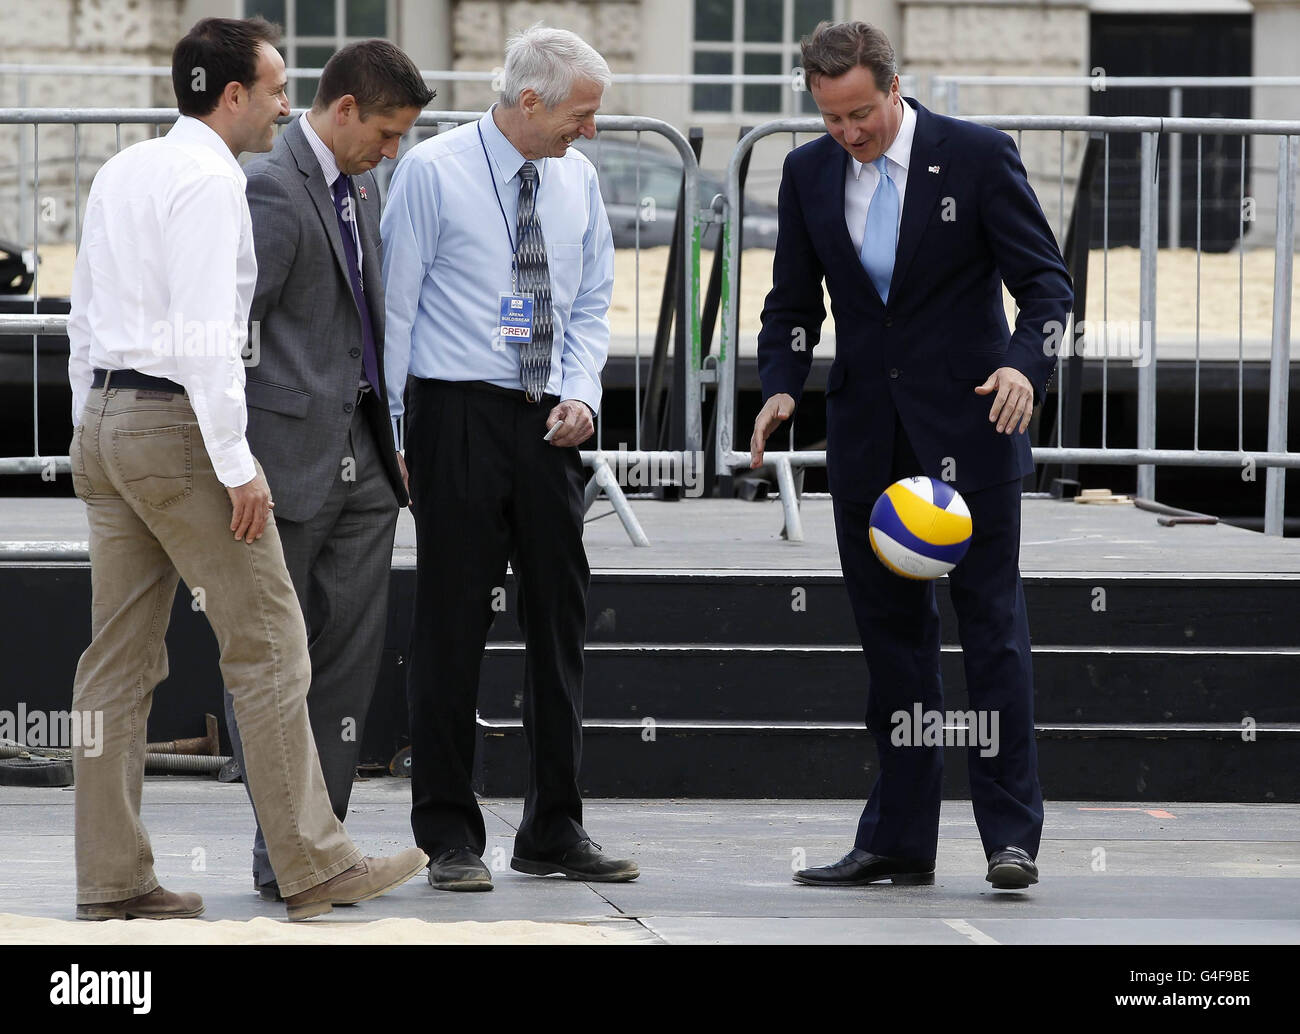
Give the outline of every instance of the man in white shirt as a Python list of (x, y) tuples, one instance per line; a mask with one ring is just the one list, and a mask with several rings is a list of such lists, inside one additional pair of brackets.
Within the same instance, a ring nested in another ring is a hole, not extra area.
[(204, 909), (199, 895), (166, 892), (154, 874), (152, 851), (139, 817), (148, 715), (153, 689), (167, 674), (165, 632), (179, 577), (183, 577), (218, 637), (223, 677), (243, 732), (246, 775), (291, 921), (384, 894), (421, 870), (427, 859), (416, 847), (390, 858), (363, 858), (330, 808), (305, 706), (310, 669), (304, 623), (284, 562), (266, 480), (246, 441), (243, 351), (257, 266), (238, 153), (270, 149), (276, 118), (289, 112), (276, 27), (258, 19), (202, 19), (173, 53), (173, 83), (182, 116), (167, 136), (135, 144), (104, 164), (90, 191), (72, 289), (69, 331), (74, 434), (70, 449), (75, 492), (87, 505), (92, 573), (92, 642), (79, 661), (72, 710), (103, 713), (103, 749), (96, 757), (74, 748), (78, 919), (197, 917)]

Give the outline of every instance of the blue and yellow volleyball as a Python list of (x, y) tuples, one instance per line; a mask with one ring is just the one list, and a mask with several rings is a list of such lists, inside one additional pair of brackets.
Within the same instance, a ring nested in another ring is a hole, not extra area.
[(962, 497), (950, 484), (924, 476), (915, 476), (896, 481), (880, 495), (871, 512), (869, 535), (872, 548), (882, 563), (895, 574), (912, 580), (929, 580), (939, 578), (953, 569), (969, 548), (973, 527), (968, 507)]

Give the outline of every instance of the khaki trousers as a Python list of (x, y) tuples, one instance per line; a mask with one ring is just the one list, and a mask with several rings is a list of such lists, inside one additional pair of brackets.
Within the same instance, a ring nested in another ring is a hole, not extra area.
[(330, 807), (306, 707), (310, 668), (304, 622), (285, 564), (273, 518), (253, 545), (235, 539), (230, 527), (232, 505), (212, 466), (188, 398), (112, 387), (105, 389), (93, 389), (69, 450), (75, 491), (88, 507), (92, 580), (92, 642), (79, 661), (74, 687), (73, 710), (103, 713), (102, 753), (94, 757), (74, 748), (77, 902), (87, 904), (129, 899), (158, 887), (149, 840), (140, 816), (147, 722), (154, 688), (168, 673), (165, 636), (179, 577), (184, 579), (217, 636), (223, 680), (232, 697), (243, 740), (247, 782), (284, 897), (309, 889), (354, 865), (362, 858)]

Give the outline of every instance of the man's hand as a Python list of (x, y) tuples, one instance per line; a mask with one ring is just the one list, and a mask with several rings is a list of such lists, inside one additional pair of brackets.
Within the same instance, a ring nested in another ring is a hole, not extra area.
[(986, 395), (996, 390), (997, 394), (992, 405), (989, 420), (997, 422), (996, 430), (1000, 433), (1012, 434), (1025, 431), (1030, 423), (1033, 407), (1033, 388), (1027, 378), (1015, 368), (1003, 367), (998, 369), (981, 385), (974, 389), (977, 394)]
[(410, 497), (409, 476), (408, 469), (404, 461), (404, 457), (402, 452), (398, 451), (396, 457), (398, 467), (408, 499), (408, 505), (413, 511), (413, 503), (410, 502)]
[(269, 487), (263, 475), (259, 472), (253, 479), (243, 485), (227, 489), (233, 506), (232, 521), (230, 526), (236, 540), (243, 538), (249, 544), (261, 537), (274, 506)]
[(548, 431), (557, 423), (563, 424), (550, 440), (549, 444), (562, 447), (576, 446), (586, 441), (595, 432), (591, 414), (586, 404), (578, 400), (564, 400), (554, 407), (548, 416), (546, 426)]
[(751, 457), (751, 470), (760, 467), (763, 462), (763, 454), (767, 440), (777, 427), (792, 416), (796, 406), (793, 397), (785, 393), (777, 393), (768, 399), (756, 418), (750, 445)]

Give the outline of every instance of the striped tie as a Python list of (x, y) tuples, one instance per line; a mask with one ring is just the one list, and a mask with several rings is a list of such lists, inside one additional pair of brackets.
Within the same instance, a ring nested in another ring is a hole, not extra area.
[(551, 367), (553, 331), (550, 277), (542, 228), (536, 212), (537, 169), (532, 162), (525, 162), (519, 171), (520, 181), (517, 218), (518, 247), (516, 257), (520, 291), (531, 293), (533, 300), (533, 332), (531, 341), (521, 348), (520, 365), (521, 382), (530, 401), (540, 401), (550, 377)]

